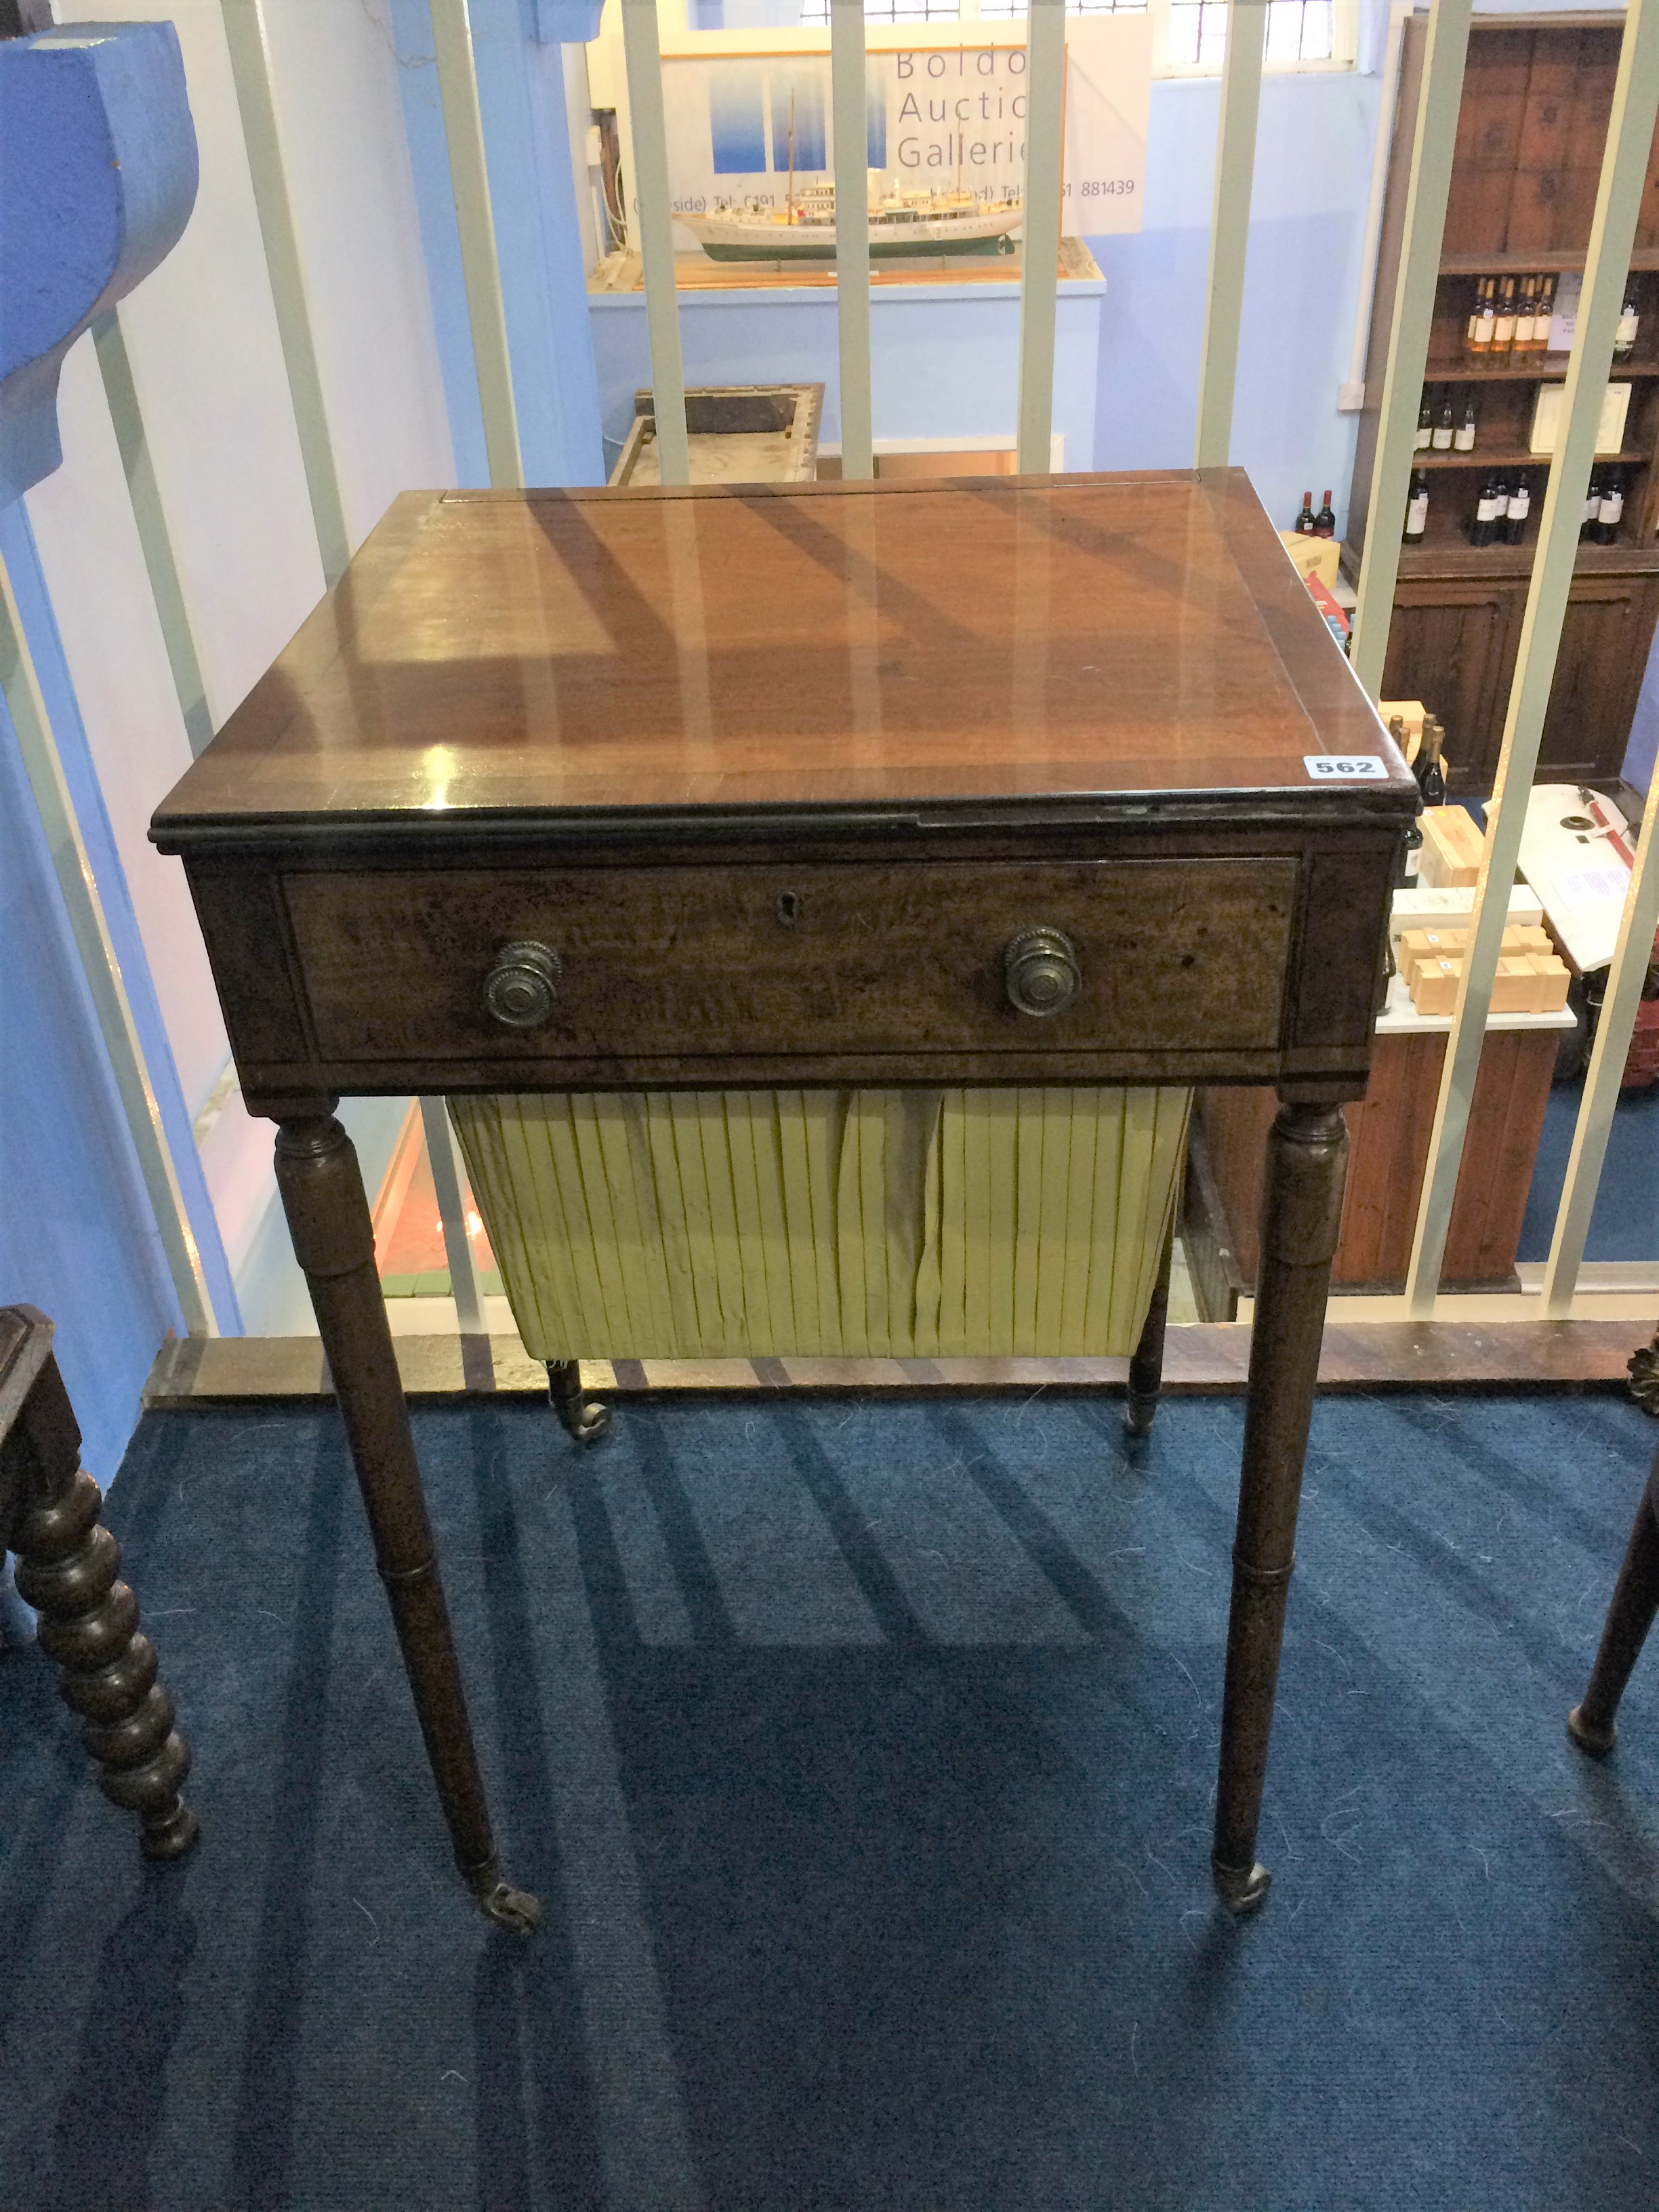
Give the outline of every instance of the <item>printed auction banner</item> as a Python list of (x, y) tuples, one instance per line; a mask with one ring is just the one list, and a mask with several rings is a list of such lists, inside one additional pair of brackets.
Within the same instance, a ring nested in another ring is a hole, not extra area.
[[(665, 58), (663, 68), (671, 194), (675, 212), (712, 214), (750, 204), (781, 207), (789, 191), (830, 181), (830, 79), (829, 54), (795, 53)], [(872, 199), (899, 191), (964, 190), (994, 200), (1024, 184), (1027, 94), (1024, 46), (964, 43), (868, 52), (868, 160)], [(1063, 231), (1084, 237), (1140, 229), (1150, 92), (1150, 26), (1144, 14), (1067, 19)], [(679, 229), (676, 242), (689, 248), (692, 235)]]

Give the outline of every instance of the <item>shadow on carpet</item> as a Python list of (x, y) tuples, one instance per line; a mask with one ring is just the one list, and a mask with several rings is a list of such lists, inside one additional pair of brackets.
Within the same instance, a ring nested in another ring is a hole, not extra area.
[(6, 2212), (252, 2212), (253, 2208), (988, 2212), (1625, 2207), (1652, 2202), (1659, 2164), (1659, 1677), (1651, 1655), (1632, 1686), (1615, 1759), (1590, 1765), (1566, 1741), (1655, 1435), (1616, 1398), (1445, 1401), (1393, 1396), (1318, 1407), (1261, 1839), (1276, 1884), (1261, 1915), (1234, 1924), (1210, 1896), (1207, 1856), (1241, 1409), (1237, 1401), (1173, 1401), (1133, 1460), (1111, 1403), (632, 1407), (585, 1456), (534, 1407), (426, 1411), (416, 1422), (487, 1775), (510, 1871), (544, 1899), (547, 1923), (528, 1943), (489, 1929), (455, 1881), (334, 1418), (288, 1410), (149, 1417), (136, 1437), (109, 1508), (191, 1741), (204, 1842), (182, 1869), (143, 1870), (131, 1827), (99, 1796), (38, 1655), (0, 1661), (0, 2203)]

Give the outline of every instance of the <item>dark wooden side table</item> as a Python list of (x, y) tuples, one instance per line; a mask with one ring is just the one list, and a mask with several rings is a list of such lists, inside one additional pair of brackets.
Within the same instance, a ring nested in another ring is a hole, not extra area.
[(1240, 471), (789, 488), (406, 495), (155, 817), (151, 836), (185, 861), (250, 1110), (276, 1121), (277, 1178), (317, 1315), (458, 1863), (489, 1914), (524, 1928), (539, 1910), (499, 1873), (352, 1148), (332, 1113), (339, 1095), (880, 1085), (1261, 1084), (1275, 1086), (1227, 1660), (1213, 1869), (1222, 1896), (1242, 1909), (1266, 1893), (1255, 1847), (1304, 1457), (1344, 1178), (1343, 1103), (1364, 1092), (1394, 864), (1417, 793)]
[(113, 1802), (140, 1815), (142, 1850), (154, 1860), (173, 1860), (189, 1850), (200, 1832), (197, 1816), (179, 1795), (191, 1763), (188, 1748), (175, 1728), (173, 1700), (158, 1682), (155, 1648), (138, 1630), (138, 1607), (131, 1589), (118, 1578), (120, 1549), (100, 1518), (102, 1501), (98, 1485), (80, 1464), (81, 1437), (52, 1348), (53, 1324), (33, 1307), (0, 1308), (0, 1548), (18, 1553), (17, 1588), (39, 1613), (38, 1641), (63, 1670), (61, 1694), (83, 1721), (83, 1742), (100, 1766), (99, 1784)]

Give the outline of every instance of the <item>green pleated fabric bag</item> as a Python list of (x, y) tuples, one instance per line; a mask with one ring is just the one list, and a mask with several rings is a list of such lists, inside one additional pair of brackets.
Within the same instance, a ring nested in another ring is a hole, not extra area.
[(1046, 1089), (512, 1095), (451, 1100), (450, 1112), (522, 1341), (535, 1358), (798, 1356), (968, 1357), (1127, 1355), (1143, 1328), (1179, 1190), (1192, 1093), (1172, 1088)]

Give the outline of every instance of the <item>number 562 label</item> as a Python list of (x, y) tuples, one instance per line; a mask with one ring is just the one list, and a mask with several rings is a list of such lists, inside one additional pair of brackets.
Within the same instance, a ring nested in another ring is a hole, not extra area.
[(1383, 760), (1375, 756), (1322, 755), (1304, 757), (1304, 764), (1310, 777), (1316, 780), (1359, 781), (1386, 781), (1389, 769)]

